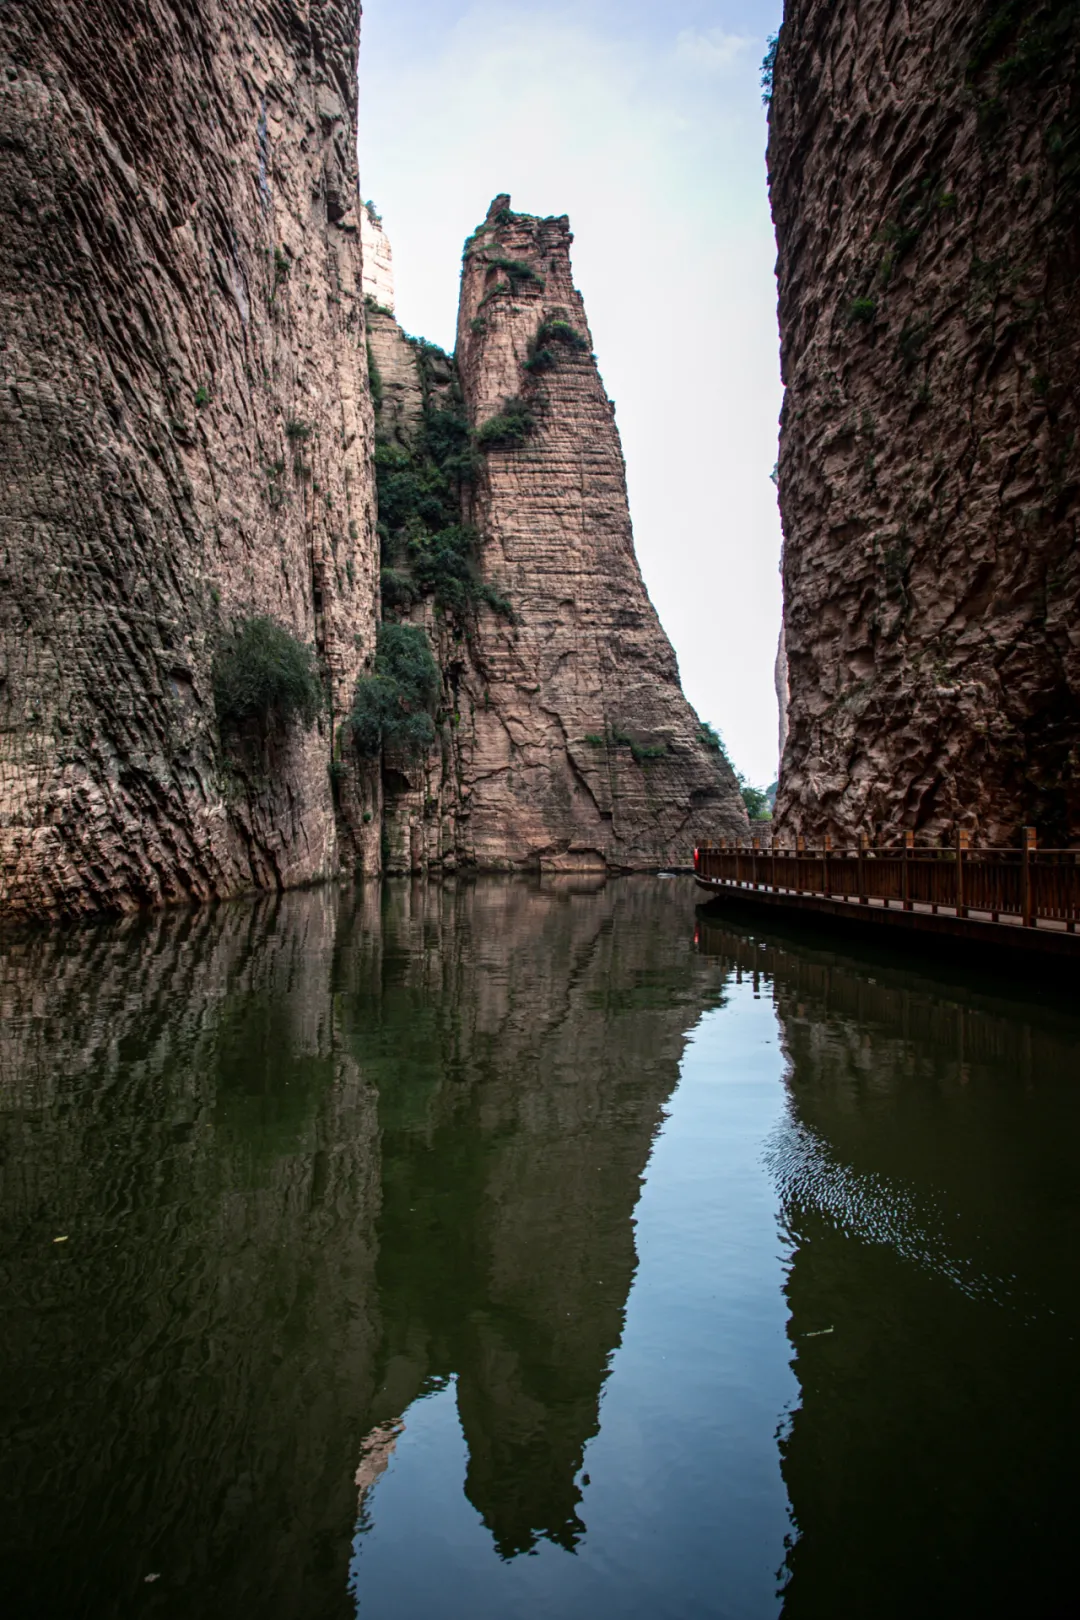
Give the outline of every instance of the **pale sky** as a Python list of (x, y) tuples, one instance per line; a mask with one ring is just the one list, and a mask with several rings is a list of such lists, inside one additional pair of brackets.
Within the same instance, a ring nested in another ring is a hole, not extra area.
[(699, 713), (722, 733), (733, 763), (759, 786), (773, 781), (777, 767), (777, 717), (772, 673), (780, 615), (779, 520), (773, 483), (780, 398), (773, 233), (768, 209), (759, 69), (767, 38), (779, 25), (782, 0), (667, 0), (577, 0), (365, 0), (360, 60), (360, 189), (381, 211), (394, 253), (397, 315), (407, 330), (453, 348), (462, 244), (498, 192), (510, 192), (514, 208), (539, 215), (568, 213), (574, 233), (573, 266), (623, 443), (638, 556), (649, 592), (678, 656), (684, 689)]

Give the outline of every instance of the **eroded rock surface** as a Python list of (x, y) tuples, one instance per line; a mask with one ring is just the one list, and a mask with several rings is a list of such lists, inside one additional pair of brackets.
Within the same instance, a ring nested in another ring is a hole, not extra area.
[(776, 58), (770, 117), (769, 177), (777, 237), (785, 402), (781, 433), (780, 490), (785, 533), (785, 642), (791, 698), (777, 812), (789, 832), (882, 833), (905, 827), (940, 834), (959, 823), (991, 841), (1013, 838), (1022, 823), (1036, 823), (1045, 843), (1080, 836), (1080, 664), (1077, 405), (1078, 120), (1076, 7), (1058, 1), (1025, 7), (946, 0), (906, 9), (788, 0)]
[[(467, 417), (480, 445), (480, 463), (464, 505), (478, 533), (478, 564), (485, 585), (510, 606), (512, 618), (481, 602), (466, 634), (419, 603), (409, 616), (427, 626), (445, 671), (452, 724), (441, 756), (402, 776), (402, 788), (389, 815), (394, 864), (468, 862), (485, 869), (539, 865), (542, 869), (639, 868), (685, 862), (698, 841), (746, 833), (746, 814), (732, 771), (703, 732), (680, 687), (675, 657), (646, 592), (634, 552), (622, 456), (612, 408), (597, 371), (581, 298), (571, 282), (569, 221), (513, 214), (506, 196), (495, 198), (485, 222), (465, 246), (456, 358)], [(409, 416), (423, 405), (410, 380), (416, 352), (386, 318), (373, 322), (373, 346), (383, 378), (381, 431), (407, 442)], [(530, 423), (519, 438), (491, 439), (491, 422), (508, 411), (526, 412)]]
[[(598, 373), (581, 297), (572, 283), (569, 220), (514, 214), (502, 195), (465, 248), (456, 353), (469, 418), (480, 433), (514, 398), (523, 400), (535, 423), (524, 443), (488, 447), (473, 512), (485, 576), (514, 607), (514, 625), (486, 617), (483, 642), (484, 688), (472, 691), (466, 743), (471, 845), (481, 865), (498, 864), (509, 819), (513, 858), (538, 855), (545, 866), (597, 861), (631, 868), (687, 860), (696, 841), (746, 832), (746, 813), (730, 766), (709, 745), (681, 690), (675, 656), (645, 589), (634, 552), (622, 454), (612, 406)], [(541, 329), (546, 321), (567, 323), (584, 343), (582, 348)], [(541, 370), (540, 350), (554, 358)]]
[[(0, 295), (4, 340), (0, 414), (0, 911), (45, 915), (111, 909), (307, 881), (377, 857), (378, 816), (363, 821), (355, 772), (339, 770), (337, 816), (329, 770), (357, 671), (373, 642), (377, 581), (355, 167), (356, 0), (312, 0), (294, 7), (212, 0), (195, 8), (101, 0), (63, 7), (35, 0), (3, 10), (6, 74), (0, 82)], [(229, 756), (219, 744), (209, 675), (215, 641), (237, 616), (270, 614), (318, 651), (327, 701), (320, 720), (257, 752)]]

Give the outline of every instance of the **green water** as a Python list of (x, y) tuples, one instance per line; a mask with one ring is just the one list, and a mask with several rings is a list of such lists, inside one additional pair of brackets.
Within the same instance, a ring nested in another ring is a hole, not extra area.
[(1077, 1515), (1080, 1022), (1067, 997), (830, 940), (700, 913), (686, 880), (636, 879), (602, 884), (502, 882), (321, 892), (0, 941), (0, 1609), (15, 1620), (155, 1616), (200, 1620), (529, 1620), (546, 1616), (826, 1620), (1073, 1613), (1070, 1549)]

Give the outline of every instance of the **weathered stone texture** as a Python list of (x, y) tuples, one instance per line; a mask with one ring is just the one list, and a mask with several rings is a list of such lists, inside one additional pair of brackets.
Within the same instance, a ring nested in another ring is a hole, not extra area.
[[(362, 822), (355, 780), (341, 782), (336, 817), (328, 766), (357, 671), (373, 640), (377, 578), (355, 169), (356, 0), (312, 0), (296, 5), (95, 1), (67, 7), (31, 0), (3, 11), (6, 74), (0, 85), (0, 290), (3, 354), (0, 424), (4, 478), (0, 522), (0, 910), (47, 915), (202, 897), (323, 877), (362, 857), (378, 829)], [(328, 709), (312, 731), (294, 734), (263, 764), (221, 754), (209, 681), (214, 640), (236, 616), (269, 613), (319, 650)]]
[[(572, 283), (569, 221), (510, 213), (508, 197), (498, 197), (465, 249), (456, 354), (469, 419), (480, 430), (511, 398), (524, 397), (536, 425), (524, 444), (487, 449), (472, 503), (484, 577), (513, 606), (513, 625), (484, 608), (473, 658), (460, 660), (457, 690), (464, 851), (481, 867), (538, 863), (545, 868), (604, 866), (639, 868), (686, 861), (696, 841), (746, 832), (746, 815), (734, 776), (723, 757), (709, 749), (679, 683), (675, 656), (645, 590), (634, 551), (621, 450), (612, 407), (598, 374), (580, 296)], [(555, 339), (553, 368), (531, 373), (525, 368), (543, 320), (567, 320), (585, 341), (583, 351)], [(500, 265), (499, 259), (527, 267), (534, 279)]]
[(858, 6), (855, 0), (788, 0), (776, 61), (770, 115), (769, 180), (777, 232), (784, 399), (779, 487), (785, 534), (785, 641), (791, 698), (777, 812), (787, 830), (848, 835), (912, 828), (933, 835), (960, 823), (989, 840), (1005, 840), (1030, 821), (1048, 842), (1080, 836), (1080, 656), (1076, 365), (1080, 326), (1075, 287), (1078, 252), (1077, 7), (1058, 0), (1026, 7), (939, 0), (912, 8)]

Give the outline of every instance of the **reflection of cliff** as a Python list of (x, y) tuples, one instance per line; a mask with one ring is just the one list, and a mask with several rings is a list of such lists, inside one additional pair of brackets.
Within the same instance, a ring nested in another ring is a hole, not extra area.
[(0, 1393), (8, 1433), (0, 1555), (19, 1616), (132, 1613), (152, 1572), (154, 1602), (175, 1613), (250, 1613), (282, 1620), (347, 1612), (346, 1572), (359, 1495), (372, 1515), (405, 1407), (435, 1379), (454, 1374), (469, 1453), (467, 1491), (506, 1556), (545, 1536), (570, 1546), (580, 1532), (577, 1479), (635, 1268), (632, 1215), (642, 1174), (687, 1033), (712, 999), (713, 969), (689, 949), (690, 900), (682, 884), (642, 879), (597, 890), (499, 881), (468, 887), (403, 886), (368, 896), (324, 890), (6, 943), (0, 961)]
[(399, 1413), (429, 1377), (456, 1371), (459, 1409), (470, 1457), (466, 1489), (505, 1557), (529, 1547), (539, 1534), (570, 1547), (581, 1532), (576, 1481), (585, 1442), (597, 1431), (599, 1398), (635, 1268), (632, 1213), (662, 1106), (676, 1083), (684, 1038), (710, 996), (711, 971), (687, 951), (687, 901), (681, 885), (637, 882), (590, 895), (570, 889), (496, 885), (451, 892), (426, 888), (400, 892), (385, 921), (381, 1028), (356, 1028), (352, 1046), (367, 1072), (378, 1072), (385, 1170), (379, 1277), (385, 1331), (384, 1386), (377, 1418)]
[(4, 1233), (0, 1381), (8, 1435), (2, 1509), (6, 1595), (14, 1614), (95, 1616), (130, 1611), (149, 1572), (161, 1573), (154, 1596), (167, 1605), (198, 1600), (199, 1613), (343, 1613), (355, 1449), (370, 1388), (374, 1326), (374, 1222), (378, 1201), (374, 1097), (338, 1038), (330, 993), (336, 899), (326, 892), (36, 940), (0, 958), (0, 1205)]
[(1079, 1121), (1077, 1026), (1062, 1006), (907, 972), (884, 957), (855, 959), (775, 933), (747, 933), (703, 919), (702, 948), (771, 983), (789, 1061), (789, 1118), (770, 1149), (793, 1253), (788, 1285), (791, 1338), (803, 1400), (782, 1443), (783, 1470), (798, 1531), (788, 1559), (784, 1616), (1057, 1613), (1058, 1559), (1078, 1507), (1071, 1448), (1079, 1413), (1073, 1366), (1079, 1321), (1073, 1276), (1080, 1224), (1075, 1196), (1075, 1143)]

